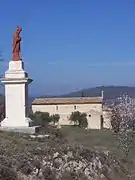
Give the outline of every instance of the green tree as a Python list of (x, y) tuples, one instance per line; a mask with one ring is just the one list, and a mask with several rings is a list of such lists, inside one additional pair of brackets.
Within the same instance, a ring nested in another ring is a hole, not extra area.
[(78, 111), (75, 111), (74, 113), (73, 111), (70, 117), (69, 120), (75, 124), (73, 125), (79, 125), (79, 119), (81, 115), (82, 114)]
[(83, 128), (87, 127), (88, 124), (87, 119), (87, 114), (86, 113), (82, 113), (78, 111), (74, 111), (76, 112), (72, 112), (72, 113), (69, 119), (70, 119), (71, 122), (74, 122), (74, 125), (78, 125), (79, 127), (83, 127)]
[(88, 126), (87, 118), (87, 114), (85, 113), (81, 113), (80, 117), (78, 121), (79, 121), (79, 126), (85, 128)]
[(50, 121), (54, 123), (54, 124), (59, 122), (60, 117), (59, 114), (54, 114), (50, 116)]
[(33, 121), (32, 125), (36, 126), (40, 126), (44, 127), (48, 125), (51, 119), (49, 113), (48, 112), (44, 112), (36, 111), (36, 112), (29, 115), (29, 116)]

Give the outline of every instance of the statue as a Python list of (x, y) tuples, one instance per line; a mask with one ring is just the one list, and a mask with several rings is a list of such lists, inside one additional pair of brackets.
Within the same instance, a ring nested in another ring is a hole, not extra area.
[(14, 34), (13, 39), (12, 54), (12, 59), (13, 61), (17, 61), (21, 60), (20, 53), (21, 49), (20, 45), (21, 39), (20, 34), (22, 30), (22, 28), (18, 26)]

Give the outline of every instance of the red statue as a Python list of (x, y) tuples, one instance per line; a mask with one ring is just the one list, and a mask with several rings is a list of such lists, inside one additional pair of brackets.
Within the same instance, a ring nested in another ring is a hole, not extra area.
[(17, 61), (21, 60), (20, 56), (20, 52), (21, 50), (20, 45), (21, 39), (20, 34), (22, 30), (22, 28), (18, 26), (14, 34), (13, 39), (12, 54), (12, 59), (13, 61)]

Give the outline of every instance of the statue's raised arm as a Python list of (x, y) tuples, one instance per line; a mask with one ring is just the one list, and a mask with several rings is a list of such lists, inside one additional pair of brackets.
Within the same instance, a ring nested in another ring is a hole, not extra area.
[(21, 50), (21, 46), (20, 45), (21, 39), (20, 34), (22, 30), (22, 28), (18, 26), (14, 34), (13, 38), (12, 53), (12, 59), (13, 61), (17, 61), (21, 60), (20, 54)]

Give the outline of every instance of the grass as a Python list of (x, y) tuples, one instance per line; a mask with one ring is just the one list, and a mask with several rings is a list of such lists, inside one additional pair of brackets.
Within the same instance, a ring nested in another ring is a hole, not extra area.
[[(39, 154), (43, 152), (43, 154), (48, 151), (47, 150), (48, 145), (52, 148), (56, 148), (57, 146), (62, 148), (62, 142), (57, 141), (52, 139), (47, 139), (42, 141), (37, 138), (33, 139), (28, 136), (30, 135), (23, 135), (18, 133), (8, 132), (4, 132), (0, 131), (0, 155), (3, 155), (7, 157), (7, 159), (13, 158), (12, 162), (15, 158), (19, 159), (17, 160), (22, 162), (25, 157), (26, 156), (28, 160)], [(118, 149), (117, 148), (116, 141), (116, 137), (114, 133), (112, 131), (108, 130), (85, 130), (78, 127), (72, 126), (65, 126), (61, 128), (59, 133), (62, 135), (62, 139), (66, 139), (69, 145), (82, 145), (86, 147), (91, 149), (95, 149), (99, 151), (109, 151), (115, 154), (119, 159), (120, 157), (120, 153)], [(135, 162), (135, 149), (132, 149), (131, 155), (131, 159)], [(135, 165), (128, 162), (127, 165), (128, 167), (131, 166), (131, 169), (135, 169)], [(40, 148), (40, 152), (39, 150), (38, 148)], [(59, 139), (60, 135), (58, 138)], [(42, 160), (42, 155), (41, 158)]]
[[(116, 135), (110, 130), (105, 129), (101, 130), (85, 130), (81, 128), (73, 126), (63, 126), (60, 130), (60, 132), (65, 139), (66, 137), (66, 139), (70, 145), (76, 145), (74, 144), (81, 145), (82, 145), (88, 148), (92, 148), (97, 150), (106, 151), (106, 150), (110, 151), (119, 155), (118, 147), (116, 143)], [(0, 131), (0, 140), (1, 146), (10, 146), (17, 145), (23, 147), (25, 147), (25, 144), (31, 144), (33, 145), (38, 143), (41, 144), (42, 140), (40, 143), (38, 138), (33, 141), (31, 138), (27, 138), (30, 136), (26, 135), (21, 136), (23, 135), (22, 134), (11, 132), (4, 132)], [(135, 150), (133, 147), (131, 154), (132, 154), (131, 158), (132, 160), (135, 156)], [(45, 143), (44, 140), (43, 143)]]
[(62, 128), (61, 131), (68, 139), (68, 140), (70, 143), (74, 143), (83, 144), (83, 145), (91, 148), (92, 147), (103, 148), (103, 147), (111, 149), (114, 148), (115, 141), (115, 137), (111, 131), (109, 130), (86, 130), (76, 127), (72, 126), (72, 127), (67, 126), (66, 128), (66, 126)]
[[(67, 139), (70, 144), (77, 144), (85, 146), (89, 148), (93, 148), (101, 151), (105, 151), (107, 150), (111, 152), (116, 154), (119, 157), (121, 157), (121, 155), (118, 148), (116, 139), (116, 135), (110, 130), (105, 129), (101, 130), (92, 130), (94, 129), (89, 130), (85, 130), (81, 128), (73, 126), (63, 126), (63, 128), (61, 128), (61, 131)], [(130, 159), (134, 160), (135, 162), (135, 145), (132, 146), (134, 146), (129, 155)]]
[[(60, 129), (60, 133), (62, 134), (62, 137), (66, 138), (66, 139), (70, 145), (76, 145), (74, 144), (81, 145), (82, 145), (88, 148), (92, 148), (97, 150), (106, 151), (106, 150), (110, 151), (119, 155), (118, 147), (116, 143), (116, 136), (112, 131), (104, 129), (105, 130), (85, 130), (81, 128), (73, 126), (64, 126)], [(25, 147), (25, 144), (31, 144), (33, 145), (38, 143), (41, 144), (41, 142), (47, 144), (48, 142), (49, 141), (45, 142), (43, 141), (39, 142), (39, 139), (35, 139), (34, 142), (31, 138), (27, 138), (30, 136), (26, 135), (21, 136), (23, 135), (22, 134), (10, 132), (4, 132), (0, 131), (0, 142), (1, 146), (11, 147), (15, 145), (22, 148)], [(134, 147), (131, 151), (131, 159), (134, 159), (135, 155), (135, 151)]]
[[(123, 155), (119, 149), (116, 142), (116, 134), (114, 133), (110, 130), (105, 129), (101, 130), (85, 130), (78, 127), (70, 126), (63, 126), (65, 127), (61, 128), (61, 131), (67, 139), (70, 144), (77, 144), (82, 145), (91, 149), (93, 148), (93, 149), (104, 152), (108, 152), (108, 151), (115, 155), (120, 161), (123, 161), (124, 165), (129, 171), (133, 172), (134, 176), (133, 179), (135, 179), (135, 144), (133, 144), (133, 148), (131, 149), (130, 150), (129, 155), (127, 161), (123, 160)], [(135, 138), (134, 141), (135, 143)]]

